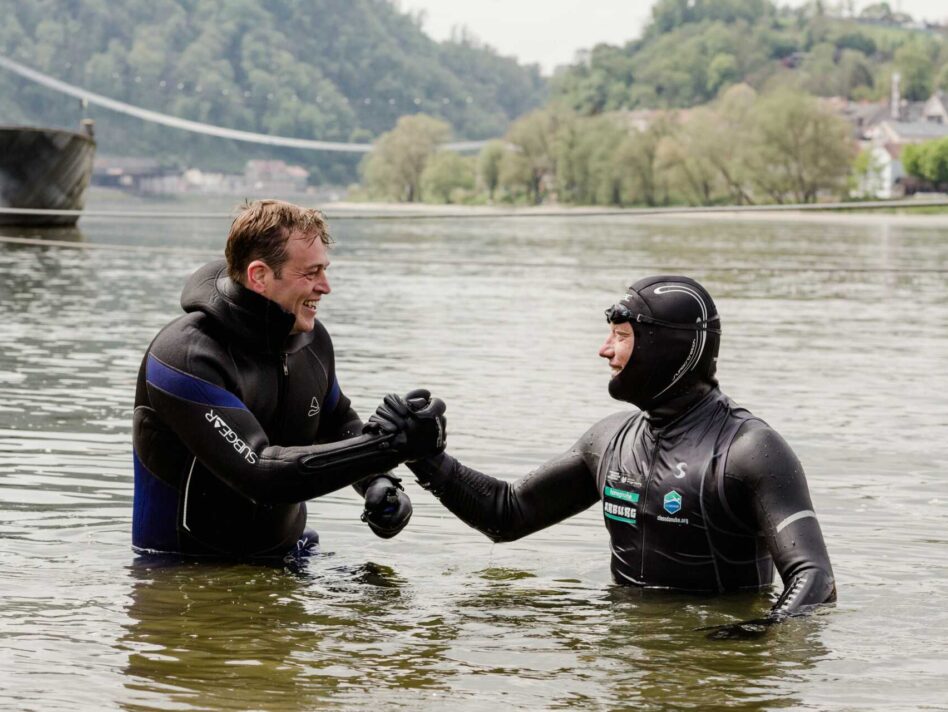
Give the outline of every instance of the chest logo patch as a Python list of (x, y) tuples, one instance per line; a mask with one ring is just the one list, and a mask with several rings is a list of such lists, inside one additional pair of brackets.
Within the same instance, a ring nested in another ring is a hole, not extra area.
[(663, 507), (666, 512), (673, 515), (679, 512), (682, 508), (682, 498), (681, 494), (674, 490), (673, 490), (665, 494), (663, 502)]
[(316, 397), (313, 397), (310, 406), (308, 413), (308, 417), (314, 417), (320, 413), (320, 406), (318, 401)]
[(686, 470), (688, 466), (687, 463), (679, 462), (676, 467), (677, 471), (678, 472), (674, 475), (677, 479), (681, 479), (687, 476)]

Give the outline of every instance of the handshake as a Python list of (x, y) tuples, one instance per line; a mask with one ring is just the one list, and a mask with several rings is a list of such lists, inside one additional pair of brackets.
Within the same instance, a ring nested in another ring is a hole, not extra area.
[(377, 435), (390, 436), (389, 447), (405, 461), (410, 462), (439, 454), (445, 449), (446, 435), (445, 403), (437, 398), (431, 398), (430, 391), (419, 389), (409, 392), (403, 397), (393, 394), (385, 396), (382, 403), (363, 428), (363, 433)]

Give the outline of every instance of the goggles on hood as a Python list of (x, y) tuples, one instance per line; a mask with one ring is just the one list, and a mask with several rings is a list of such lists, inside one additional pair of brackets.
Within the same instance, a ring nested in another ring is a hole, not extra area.
[(710, 326), (711, 322), (721, 321), (718, 314), (705, 321), (700, 320), (692, 323), (678, 323), (661, 320), (636, 312), (620, 302), (605, 310), (606, 321), (611, 324), (632, 323), (631, 322), (652, 324), (669, 328), (696, 331), (705, 331), (720, 334), (722, 330)]

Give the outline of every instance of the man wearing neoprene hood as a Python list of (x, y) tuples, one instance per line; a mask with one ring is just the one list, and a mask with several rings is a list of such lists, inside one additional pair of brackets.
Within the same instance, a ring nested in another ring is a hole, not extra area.
[[(316, 315), (320, 300), (331, 291), (327, 279), (329, 235), (321, 213), (280, 201), (266, 200), (247, 204), (232, 223), (225, 251), (226, 258), (198, 269), (186, 283), (180, 302), (185, 313), (162, 329), (147, 350), (138, 376), (133, 425), (134, 475), (133, 548), (138, 552), (245, 559), (276, 559), (309, 551), (319, 539), (307, 525), (306, 501), (352, 484), (365, 500), (363, 518), (377, 535), (388, 538), (398, 533), (409, 521), (412, 505), (390, 469), (414, 455), (406, 445), (406, 434), (362, 434), (362, 424), (336, 378), (333, 343)], [(428, 453), (443, 448), (443, 403), (424, 397), (425, 408), (414, 419), (413, 443)]]
[[(611, 540), (611, 569), (616, 582), (639, 586), (709, 593), (769, 588), (775, 564), (785, 586), (768, 619), (775, 620), (836, 599), (833, 573), (802, 468), (789, 446), (772, 428), (720, 392), (715, 374), (722, 325), (713, 301), (702, 285), (686, 277), (658, 276), (637, 281), (617, 303), (605, 311), (610, 331), (599, 353), (611, 366), (610, 394), (641, 409), (616, 413), (593, 426), (566, 452), (513, 483), (483, 475), (443, 452), (408, 464), (420, 483), (461, 519), (496, 542), (511, 541), (547, 527), (598, 503)], [(377, 431), (395, 433), (414, 423), (413, 406), (397, 396), (388, 396), (369, 422)]]

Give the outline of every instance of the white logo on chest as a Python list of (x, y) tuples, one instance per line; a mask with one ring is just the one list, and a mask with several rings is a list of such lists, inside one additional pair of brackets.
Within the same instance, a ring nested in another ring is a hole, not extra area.
[(681, 479), (687, 476), (686, 475), (687, 463), (679, 462), (676, 467), (678, 472), (674, 475), (676, 479)]
[(313, 397), (310, 406), (308, 413), (308, 417), (314, 417), (320, 413), (320, 406), (318, 401), (316, 397)]

